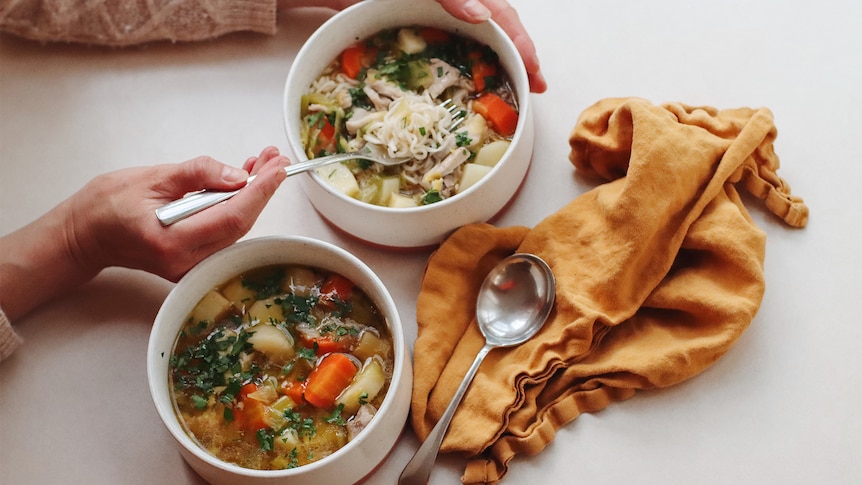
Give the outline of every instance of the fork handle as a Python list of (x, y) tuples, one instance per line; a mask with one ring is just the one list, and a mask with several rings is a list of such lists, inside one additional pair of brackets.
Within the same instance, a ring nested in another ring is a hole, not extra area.
[[(238, 193), (241, 189), (229, 191), (211, 191), (205, 190), (192, 193), (162, 206), (155, 210), (156, 216), (163, 226), (168, 226), (212, 206), (229, 199)], [(360, 153), (343, 153), (317, 158), (285, 167), (286, 176), (290, 176), (318, 168), (327, 165), (364, 157)], [(250, 176), (246, 185), (252, 182), (255, 176)]]

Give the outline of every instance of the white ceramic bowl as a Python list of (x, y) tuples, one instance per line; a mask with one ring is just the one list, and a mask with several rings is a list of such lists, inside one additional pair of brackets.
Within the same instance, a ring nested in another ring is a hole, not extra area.
[[(212, 484), (264, 484), (319, 485), (323, 483), (356, 483), (372, 472), (386, 457), (400, 436), (407, 421), (412, 389), (412, 367), (403, 330), (395, 304), (382, 282), (364, 263), (346, 251), (328, 243), (301, 237), (266, 237), (240, 242), (211, 256), (190, 271), (169, 294), (156, 317), (149, 341), (147, 368), (150, 391), (158, 413), (166, 427), (177, 442), (182, 456), (195, 471)], [(209, 289), (247, 270), (267, 265), (288, 263), (302, 264), (339, 272), (364, 290), (385, 316), (394, 342), (394, 370), (389, 390), (376, 416), (358, 437), (330, 456), (310, 464), (287, 470), (251, 470), (221, 461), (198, 445), (185, 432), (175, 413), (168, 382), (169, 362), (177, 335), (187, 315)]]
[(289, 146), (294, 162), (307, 160), (299, 131), (301, 97), (329, 63), (347, 46), (387, 28), (415, 25), (437, 27), (473, 38), (491, 47), (498, 55), (503, 66), (514, 84), (520, 112), (517, 128), (507, 153), (488, 175), (462, 193), (437, 203), (413, 208), (390, 208), (368, 204), (347, 196), (333, 188), (314, 172), (300, 175), (303, 188), (317, 212), (333, 226), (367, 243), (392, 248), (420, 248), (434, 246), (460, 226), (471, 223), (488, 221), (504, 209), (517, 192), (525, 177), (531, 160), (534, 137), (528, 78), (522, 60), (510, 39), (496, 23), (471, 24), (455, 19), (434, 0), (366, 0), (342, 11), (323, 24), (302, 47), (291, 67), (286, 82), (284, 98), (284, 118)]

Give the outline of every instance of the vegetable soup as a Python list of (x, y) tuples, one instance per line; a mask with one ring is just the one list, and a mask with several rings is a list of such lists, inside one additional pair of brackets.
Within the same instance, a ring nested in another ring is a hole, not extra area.
[[(467, 189), (492, 170), (508, 148), (519, 119), (517, 102), (510, 80), (492, 49), (471, 39), (438, 29), (414, 26), (383, 31), (344, 50), (311, 85), (301, 104), (301, 135), (307, 156), (311, 159), (324, 155), (362, 150), (368, 144), (375, 145), (393, 157), (406, 157), (411, 160), (397, 167), (386, 167), (373, 162), (355, 160), (318, 169), (317, 173), (334, 187), (347, 195), (372, 204), (391, 207), (414, 207), (441, 201)], [(457, 108), (454, 113), (440, 105), (450, 99)]]
[(205, 449), (222, 460), (253, 469), (281, 469), (297, 467), (324, 458), (349, 442), (372, 420), (389, 387), (393, 368), (393, 343), (385, 320), (366, 293), (340, 274), (300, 265), (275, 265), (249, 271), (208, 292), (194, 308), (179, 335), (170, 364), (170, 380), (177, 413), (187, 433)]

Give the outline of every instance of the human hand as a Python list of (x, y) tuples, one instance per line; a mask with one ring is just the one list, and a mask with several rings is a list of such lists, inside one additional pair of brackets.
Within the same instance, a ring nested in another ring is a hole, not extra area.
[(531, 92), (542, 93), (546, 91), (547, 85), (541, 70), (538, 57), (534, 43), (521, 22), (517, 11), (505, 0), (436, 0), (448, 12), (456, 18), (472, 23), (480, 23), (492, 18), (507, 34), (512, 40), (523, 59), (529, 80)]
[[(97, 271), (107, 266), (119, 266), (143, 270), (176, 281), (193, 266), (214, 252), (231, 244), (248, 232), (258, 216), (285, 177), (284, 168), (288, 161), (273, 147), (268, 147), (257, 157), (250, 157), (241, 169), (225, 165), (209, 157), (199, 157), (183, 163), (121, 170), (97, 177), (67, 201), (69, 244), (73, 255), (83, 266)], [(154, 214), (155, 209), (190, 192), (202, 189), (231, 190), (244, 186), (249, 174), (257, 174), (255, 180), (231, 199), (167, 227), (159, 223)]]
[[(516, 10), (505, 0), (436, 0), (446, 11), (456, 18), (471, 23), (480, 23), (492, 18), (502, 28), (515, 44), (524, 62), (529, 79), (531, 92), (542, 93), (546, 91), (547, 85), (541, 70), (538, 57), (534, 43), (523, 25)], [(315, 6), (331, 8), (340, 10), (358, 2), (360, 0), (279, 0), (279, 8), (292, 8), (306, 6)]]

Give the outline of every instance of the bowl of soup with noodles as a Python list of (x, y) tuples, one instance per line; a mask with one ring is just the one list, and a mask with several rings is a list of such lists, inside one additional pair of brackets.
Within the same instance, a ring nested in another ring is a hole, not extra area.
[(384, 460), (399, 437), (406, 422), (412, 386), (410, 362), (397, 310), (384, 285), (368, 267), (351, 254), (328, 243), (302, 237), (269, 237), (240, 242), (212, 256), (190, 271), (169, 294), (155, 320), (148, 350), (148, 370), (151, 392), (158, 412), (190, 466), (210, 483), (354, 483), (366, 477)]
[(514, 199), (531, 163), (533, 131), (528, 82), (522, 61), (509, 37), (494, 23), (470, 24), (455, 19), (434, 0), (420, 0), (405, 8), (395, 0), (380, 0), (355, 4), (324, 23), (304, 45), (293, 62), (285, 85), (284, 120), (294, 163), (337, 153), (359, 152), (371, 148), (388, 156), (408, 160), (393, 168), (358, 158), (316, 169), (301, 177), (303, 187), (316, 211), (334, 227), (372, 245), (397, 248), (424, 248), (436, 245), (455, 229), (466, 224), (491, 220)]

